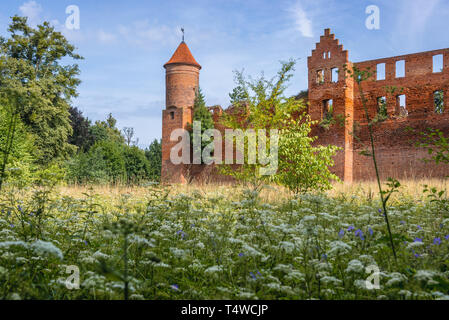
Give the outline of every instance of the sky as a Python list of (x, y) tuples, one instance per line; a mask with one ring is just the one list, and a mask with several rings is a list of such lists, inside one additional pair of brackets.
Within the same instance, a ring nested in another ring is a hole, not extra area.
[[(181, 41), (181, 27), (185, 28), (185, 39), (195, 58), (202, 65), (200, 84), (208, 105), (220, 105), (225, 109), (229, 104), (229, 93), (234, 88), (233, 70), (244, 70), (244, 74), (255, 77), (263, 72), (269, 78), (275, 75), (282, 61), (297, 59), (296, 69), (287, 91), (290, 96), (307, 88), (307, 59), (325, 28), (329, 28), (349, 52), (350, 60), (355, 62), (449, 47), (449, 34), (446, 30), (449, 13), (449, 0), (283, 0), (279, 1), (267, 0), (191, 0), (187, 1), (121, 0), (33, 0), (9, 0), (0, 2), (0, 35), (7, 36), (7, 27), (13, 15), (27, 16), (32, 26), (48, 20), (76, 46), (78, 51), (85, 59), (78, 63), (81, 69), (79, 95), (73, 102), (91, 121), (104, 120), (110, 112), (117, 120), (118, 128), (133, 127), (139, 140), (139, 147), (148, 147), (152, 140), (161, 138), (161, 117), (165, 104), (165, 71), (162, 67), (170, 58)], [(368, 29), (365, 22), (372, 12), (365, 12), (369, 5), (375, 5), (379, 10), (379, 29)], [(79, 29), (68, 29), (66, 22), (71, 12), (66, 13), (67, 7), (72, 5), (79, 7)]]

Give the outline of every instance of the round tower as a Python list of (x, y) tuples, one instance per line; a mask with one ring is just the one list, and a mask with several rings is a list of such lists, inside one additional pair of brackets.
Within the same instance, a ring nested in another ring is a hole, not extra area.
[(193, 106), (196, 90), (198, 89), (199, 81), (199, 74), (201, 67), (191, 53), (186, 43), (183, 40), (175, 52), (172, 57), (164, 66), (166, 70), (166, 108), (175, 107), (180, 108), (184, 108)]
[(187, 129), (192, 122), (193, 114), (194, 97), (199, 85), (199, 74), (201, 67), (194, 58), (185, 42), (183, 40), (169, 61), (164, 66), (166, 73), (166, 107), (163, 111), (162, 122), (162, 167), (161, 178), (163, 182), (178, 183), (186, 183), (186, 168), (185, 164), (174, 164), (171, 159), (171, 151), (177, 145), (179, 141), (171, 141), (171, 134), (177, 129)]

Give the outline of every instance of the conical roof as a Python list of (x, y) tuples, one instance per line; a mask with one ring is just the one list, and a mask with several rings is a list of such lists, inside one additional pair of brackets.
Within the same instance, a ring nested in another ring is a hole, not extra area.
[(201, 70), (201, 66), (198, 63), (194, 58), (190, 50), (187, 45), (184, 41), (182, 41), (171, 58), (164, 66), (165, 67), (170, 64), (183, 64), (196, 66), (200, 68)]

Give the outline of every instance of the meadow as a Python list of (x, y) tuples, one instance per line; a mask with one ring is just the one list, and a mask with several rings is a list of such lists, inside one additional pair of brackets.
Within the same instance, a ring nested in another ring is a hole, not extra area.
[[(5, 299), (445, 299), (449, 298), (449, 213), (445, 195), (438, 190), (446, 190), (446, 180), (406, 181), (389, 202), (389, 213), (397, 254), (397, 261), (392, 255), (380, 202), (374, 192), (376, 185), (371, 183), (348, 185), (338, 184), (328, 193), (293, 196), (284, 189), (274, 186), (265, 187), (260, 193), (237, 186), (214, 185), (192, 186), (94, 187), (71, 186), (30, 189), (5, 188), (0, 199), (0, 298)], [(373, 274), (379, 279), (378, 287), (368, 289), (366, 281)], [(423, 193), (424, 185), (432, 185), (436, 188)], [(79, 269), (79, 285), (73, 271)]]

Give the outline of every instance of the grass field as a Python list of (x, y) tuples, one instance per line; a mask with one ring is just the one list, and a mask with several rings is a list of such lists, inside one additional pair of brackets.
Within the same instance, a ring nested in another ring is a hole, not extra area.
[(348, 185), (338, 184), (328, 194), (310, 194), (296, 198), (280, 187), (267, 187), (259, 194), (241, 188), (222, 185), (147, 187), (59, 187), (54, 190), (7, 190), (0, 198), (0, 298), (15, 299), (399, 299), (449, 299), (449, 213), (445, 195), (435, 201), (422, 191), (424, 185), (434, 186), (439, 190), (447, 190), (447, 181), (406, 181), (390, 203), (389, 212), (397, 255), (397, 262), (393, 257), (374, 183)]

